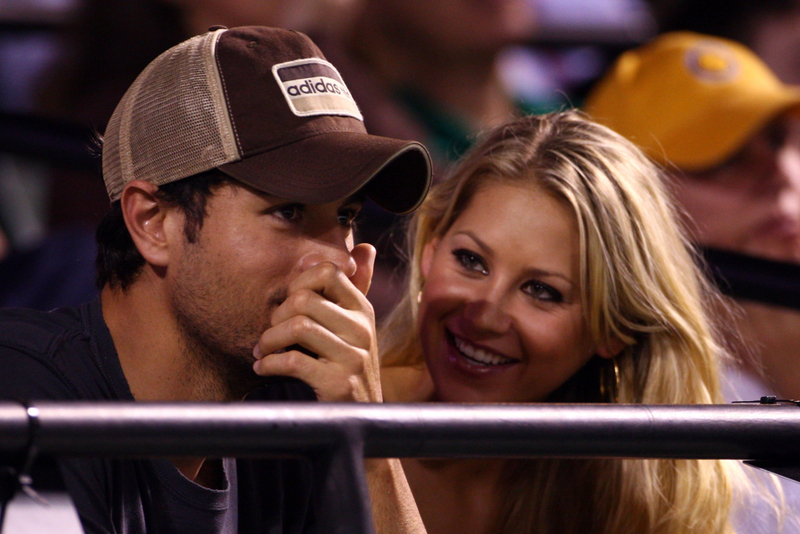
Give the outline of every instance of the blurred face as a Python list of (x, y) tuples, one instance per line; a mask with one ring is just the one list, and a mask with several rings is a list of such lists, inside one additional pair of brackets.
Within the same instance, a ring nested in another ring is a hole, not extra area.
[(0, 261), (9, 253), (10, 249), (10, 245), (6, 236), (1, 227), (0, 230)]
[(699, 244), (781, 261), (800, 261), (800, 120), (785, 118), (772, 123), (757, 134), (732, 160), (720, 167), (707, 172), (675, 177), (673, 181), (677, 200), (690, 219), (688, 226), (690, 232)]
[(770, 68), (784, 83), (793, 85), (800, 84), (800, 33), (798, 29), (800, 25), (800, 6), (795, 4), (794, 9), (761, 17), (751, 22), (753, 26), (749, 46)]
[(226, 378), (231, 388), (247, 390), (261, 380), (253, 371), (253, 349), (262, 333), (271, 326), (272, 312), (287, 298), (287, 284), (303, 272), (323, 261), (332, 262), (350, 278), (357, 268), (350, 253), (353, 247), (352, 223), (361, 206), (360, 202), (350, 200), (320, 205), (305, 205), (265, 194), (244, 186), (228, 184), (219, 187), (208, 200), (206, 216), (195, 243), (186, 243), (183, 252), (168, 273), (171, 280), (171, 304), (186, 339), (195, 342), (194, 351), (206, 359), (199, 361)]
[(512, 42), (530, 38), (533, 33), (535, 25), (535, 17), (531, 0), (436, 0), (420, 1), (398, 0), (372, 0), (391, 22), (394, 27), (401, 29), (408, 38), (433, 46), (439, 51), (453, 52), (478, 51), (500, 47)]
[(174, 4), (180, 7), (190, 33), (199, 35), (206, 32), (211, 25), (224, 25), (230, 27), (253, 25), (280, 26), (285, 23), (287, 11), (291, 3), (284, 0), (238, 0), (234, 2), (215, 0), (169, 0)]
[(579, 240), (574, 216), (564, 205), (548, 194), (531, 187), (497, 184), (487, 186), (475, 195), (467, 208), (443, 237), (427, 245), (423, 255), (422, 268), (425, 282), (420, 304), (419, 326), (423, 348), (438, 400), (454, 402), (541, 402), (584, 365), (595, 352), (584, 322), (579, 279)]

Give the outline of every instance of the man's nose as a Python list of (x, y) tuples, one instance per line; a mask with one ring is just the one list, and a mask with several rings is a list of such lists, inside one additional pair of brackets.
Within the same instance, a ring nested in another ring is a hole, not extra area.
[(769, 180), (762, 186), (767, 194), (774, 195), (780, 207), (781, 211), (797, 219), (800, 215), (800, 146), (793, 144), (786, 144), (775, 153), (773, 171)]
[(327, 262), (332, 263), (349, 278), (353, 277), (357, 271), (357, 266), (346, 241), (337, 242), (335, 240), (318, 242), (301, 258), (300, 266), (302, 273), (322, 263)]
[(787, 144), (776, 153), (776, 176), (780, 184), (784, 187), (790, 187), (797, 190), (800, 195), (800, 144), (796, 143)]

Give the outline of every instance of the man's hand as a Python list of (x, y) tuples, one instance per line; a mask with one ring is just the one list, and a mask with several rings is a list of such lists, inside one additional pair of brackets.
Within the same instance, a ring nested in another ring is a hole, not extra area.
[[(370, 244), (359, 244), (351, 251), (357, 267), (355, 274), (349, 278), (331, 262), (322, 262), (305, 271), (288, 285), (288, 298), (274, 311), (272, 318), (273, 326), (263, 333), (253, 352), (258, 361), (254, 364), (255, 373), (264, 376), (280, 375), (298, 378), (314, 389), (320, 401), (343, 401), (382, 402), (374, 312), (366, 296), (371, 280), (376, 251)], [(299, 350), (283, 350), (296, 344), (317, 356), (311, 356)]]
[[(352, 255), (357, 267), (355, 274), (349, 278), (332, 263), (325, 262), (308, 269), (289, 284), (287, 300), (277, 308), (272, 317), (273, 326), (263, 334), (254, 350), (254, 355), (258, 360), (254, 365), (255, 372), (262, 376), (280, 375), (298, 378), (312, 387), (320, 401), (343, 401), (382, 402), (374, 312), (366, 296), (371, 280), (376, 252), (373, 246), (362, 244), (353, 248)], [(366, 464), (366, 477), (372, 499), (374, 524), (377, 534), (425, 534), (425, 529), (398, 459), (369, 459)], [(317, 356), (311, 356), (299, 350), (282, 350), (293, 345), (297, 345)]]

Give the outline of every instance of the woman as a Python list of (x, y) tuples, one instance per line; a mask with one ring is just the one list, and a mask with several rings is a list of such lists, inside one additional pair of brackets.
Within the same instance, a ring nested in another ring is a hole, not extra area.
[[(692, 252), (675, 224), (673, 212), (652, 164), (628, 141), (574, 111), (519, 119), (490, 133), (430, 195), (413, 219), (410, 280), (407, 294), (382, 329), (384, 395), (387, 401), (524, 402), (548, 401), (694, 404), (720, 402), (717, 361), (724, 353), (704, 308), (716, 298), (695, 266)], [(456, 533), (732, 533), (729, 518), (736, 464), (705, 460), (425, 460), (411, 459), (403, 463), (429, 534)]]

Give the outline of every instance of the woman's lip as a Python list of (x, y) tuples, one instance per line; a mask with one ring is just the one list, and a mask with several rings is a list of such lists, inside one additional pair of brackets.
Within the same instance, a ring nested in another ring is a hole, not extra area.
[[(503, 363), (494, 364), (494, 365), (481, 363), (468, 357), (459, 350), (456, 346), (455, 334), (446, 330), (447, 350), (447, 360), (459, 370), (470, 375), (477, 376), (482, 376), (502, 372), (514, 365), (520, 363), (519, 359)], [(494, 351), (475, 345), (474, 346), (494, 353)], [(465, 341), (467, 338), (460, 338)]]

